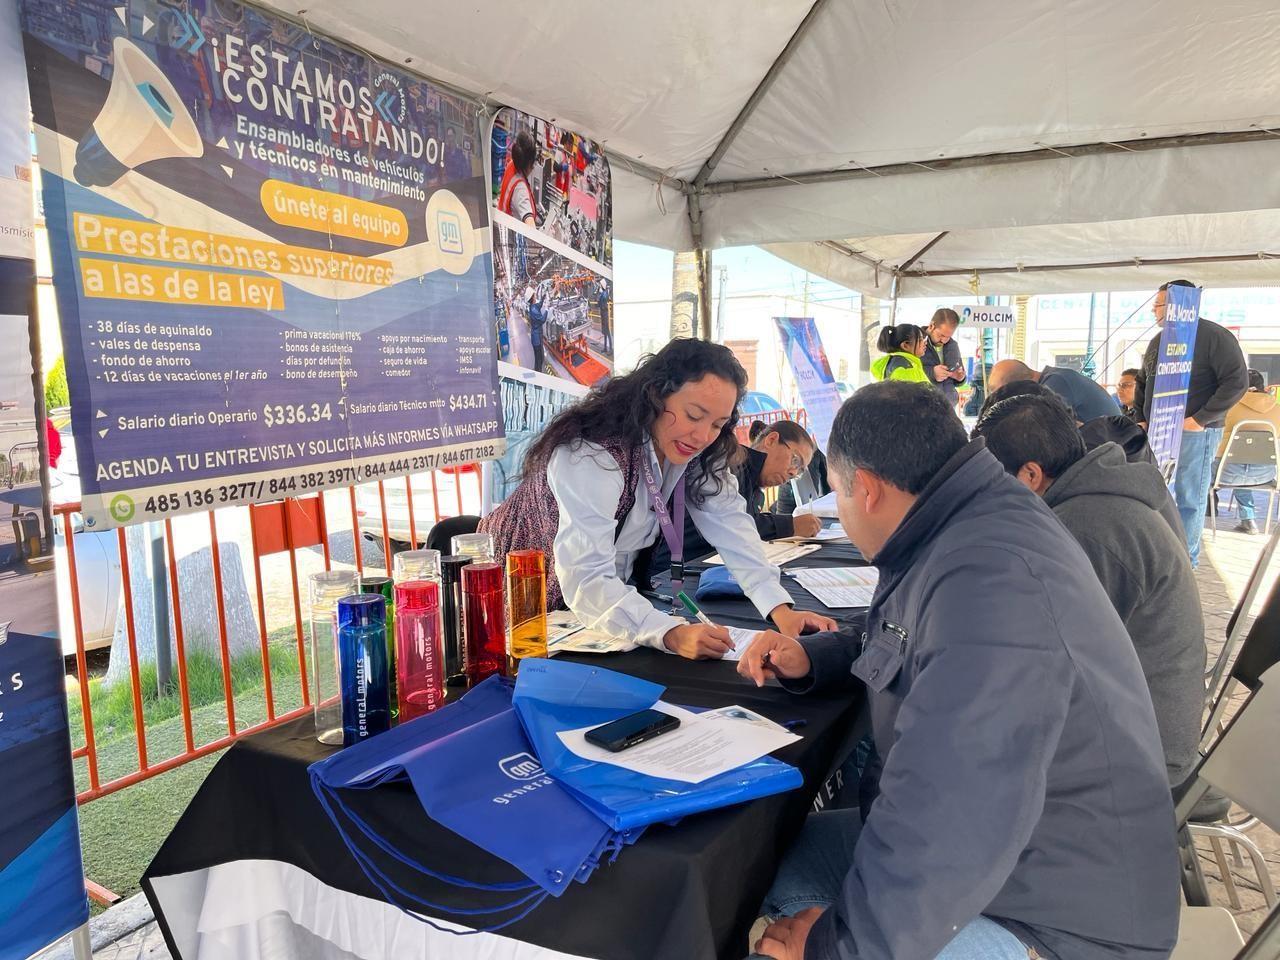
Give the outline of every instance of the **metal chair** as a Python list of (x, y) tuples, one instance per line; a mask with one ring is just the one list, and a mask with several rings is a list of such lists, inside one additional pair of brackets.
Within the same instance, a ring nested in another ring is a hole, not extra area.
[[(1280, 462), (1280, 439), (1273, 424), (1260, 420), (1244, 420), (1234, 425), (1228, 437), (1224, 453), (1218, 465), (1210, 492), (1211, 530), (1215, 541), (1217, 530), (1217, 494), (1219, 490), (1265, 490), (1268, 494), (1265, 528), (1266, 533), (1270, 532), (1271, 515), (1275, 497), (1280, 488), (1275, 469)], [(1254, 483), (1222, 483), (1222, 475), (1229, 464), (1259, 466), (1268, 465), (1273, 468), (1272, 480)]]
[[(1196, 824), (1188, 822), (1194, 807), (1213, 788), (1230, 798), (1260, 822), (1280, 831), (1280, 741), (1275, 734), (1280, 728), (1280, 665), (1273, 664), (1258, 679), (1249, 698), (1211, 747), (1197, 769), (1192, 782), (1175, 802), (1176, 824), (1181, 834), (1184, 856), (1194, 856), (1194, 850), (1185, 849), (1191, 834), (1232, 840), (1249, 852), (1267, 907), (1275, 907), (1276, 894), (1265, 859), (1255, 845), (1236, 828), (1225, 824)], [(1220, 859), (1225, 884), (1229, 875), (1225, 862)], [(1208, 906), (1206, 902), (1191, 906)]]

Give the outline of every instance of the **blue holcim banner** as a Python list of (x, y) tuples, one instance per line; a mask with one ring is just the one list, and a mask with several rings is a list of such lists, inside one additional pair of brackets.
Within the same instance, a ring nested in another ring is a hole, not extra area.
[(840, 400), (828, 359), (813, 318), (775, 317), (784, 351), (791, 366), (808, 418), (808, 428), (821, 451), (825, 454), (833, 420), (840, 405)]
[(491, 302), (493, 282), (480, 115), (474, 105), (408, 73), (234, 0), (190, 0), (182, 4), (77, 0), (71, 15), (63, 0), (22, 0), (22, 22), (87, 528), (96, 529), (231, 504), (273, 499), (498, 456), (504, 447)]
[(1166, 291), (1166, 313), (1160, 337), (1155, 380), (1146, 388), (1153, 394), (1148, 427), (1148, 437), (1159, 467), (1171, 481), (1176, 469), (1186, 411), (1186, 402), (1198, 325), (1201, 289), (1184, 286), (1169, 286)]

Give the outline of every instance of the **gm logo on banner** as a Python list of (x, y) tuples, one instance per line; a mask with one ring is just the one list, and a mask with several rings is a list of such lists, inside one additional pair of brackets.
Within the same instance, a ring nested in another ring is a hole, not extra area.
[(543, 775), (544, 771), (539, 761), (527, 752), (522, 752), (499, 760), (498, 765), (504, 774), (514, 780), (530, 780)]
[(457, 214), (452, 211), (442, 209), (437, 211), (437, 246), (443, 253), (462, 254), (464, 250), (461, 223)]

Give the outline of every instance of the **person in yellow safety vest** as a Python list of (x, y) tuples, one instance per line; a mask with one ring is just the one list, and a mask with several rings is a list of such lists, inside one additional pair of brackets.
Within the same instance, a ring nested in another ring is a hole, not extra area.
[(882, 327), (876, 346), (885, 355), (876, 359), (871, 366), (871, 371), (876, 380), (894, 380), (929, 384), (933, 382), (925, 371), (921, 358), (927, 345), (927, 335), (923, 329), (913, 324), (901, 324)]

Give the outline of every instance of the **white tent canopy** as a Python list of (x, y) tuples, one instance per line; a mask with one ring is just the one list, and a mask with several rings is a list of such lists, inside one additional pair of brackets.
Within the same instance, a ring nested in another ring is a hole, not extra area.
[[(1275, 265), (1257, 255), (1280, 252), (1280, 9), (1274, 0), (1136, 0), (1126, 3), (1085, 0), (780, 0), (623, 3), (619, 0), (448, 3), (441, 0), (316, 0), (303, 10), (271, 0), (267, 6), (494, 104), (507, 103), (591, 135), (607, 145), (615, 178), (615, 233), (619, 238), (683, 249), (766, 242), (799, 263), (863, 290), (885, 293), (894, 271), (940, 233), (948, 233), (903, 273), (902, 294), (969, 292), (968, 281), (950, 271), (1011, 269), (982, 276), (983, 293), (1142, 286), (1171, 270), (1131, 265), (1136, 261), (1239, 256), (1253, 259), (1200, 265), (1213, 282), (1261, 283), (1280, 277)], [(1028, 267), (1121, 262), (1126, 265), (1029, 272)], [(815, 242), (832, 240), (880, 265), (876, 267)], [(1108, 271), (1129, 272), (1123, 282), (1099, 279)]]

